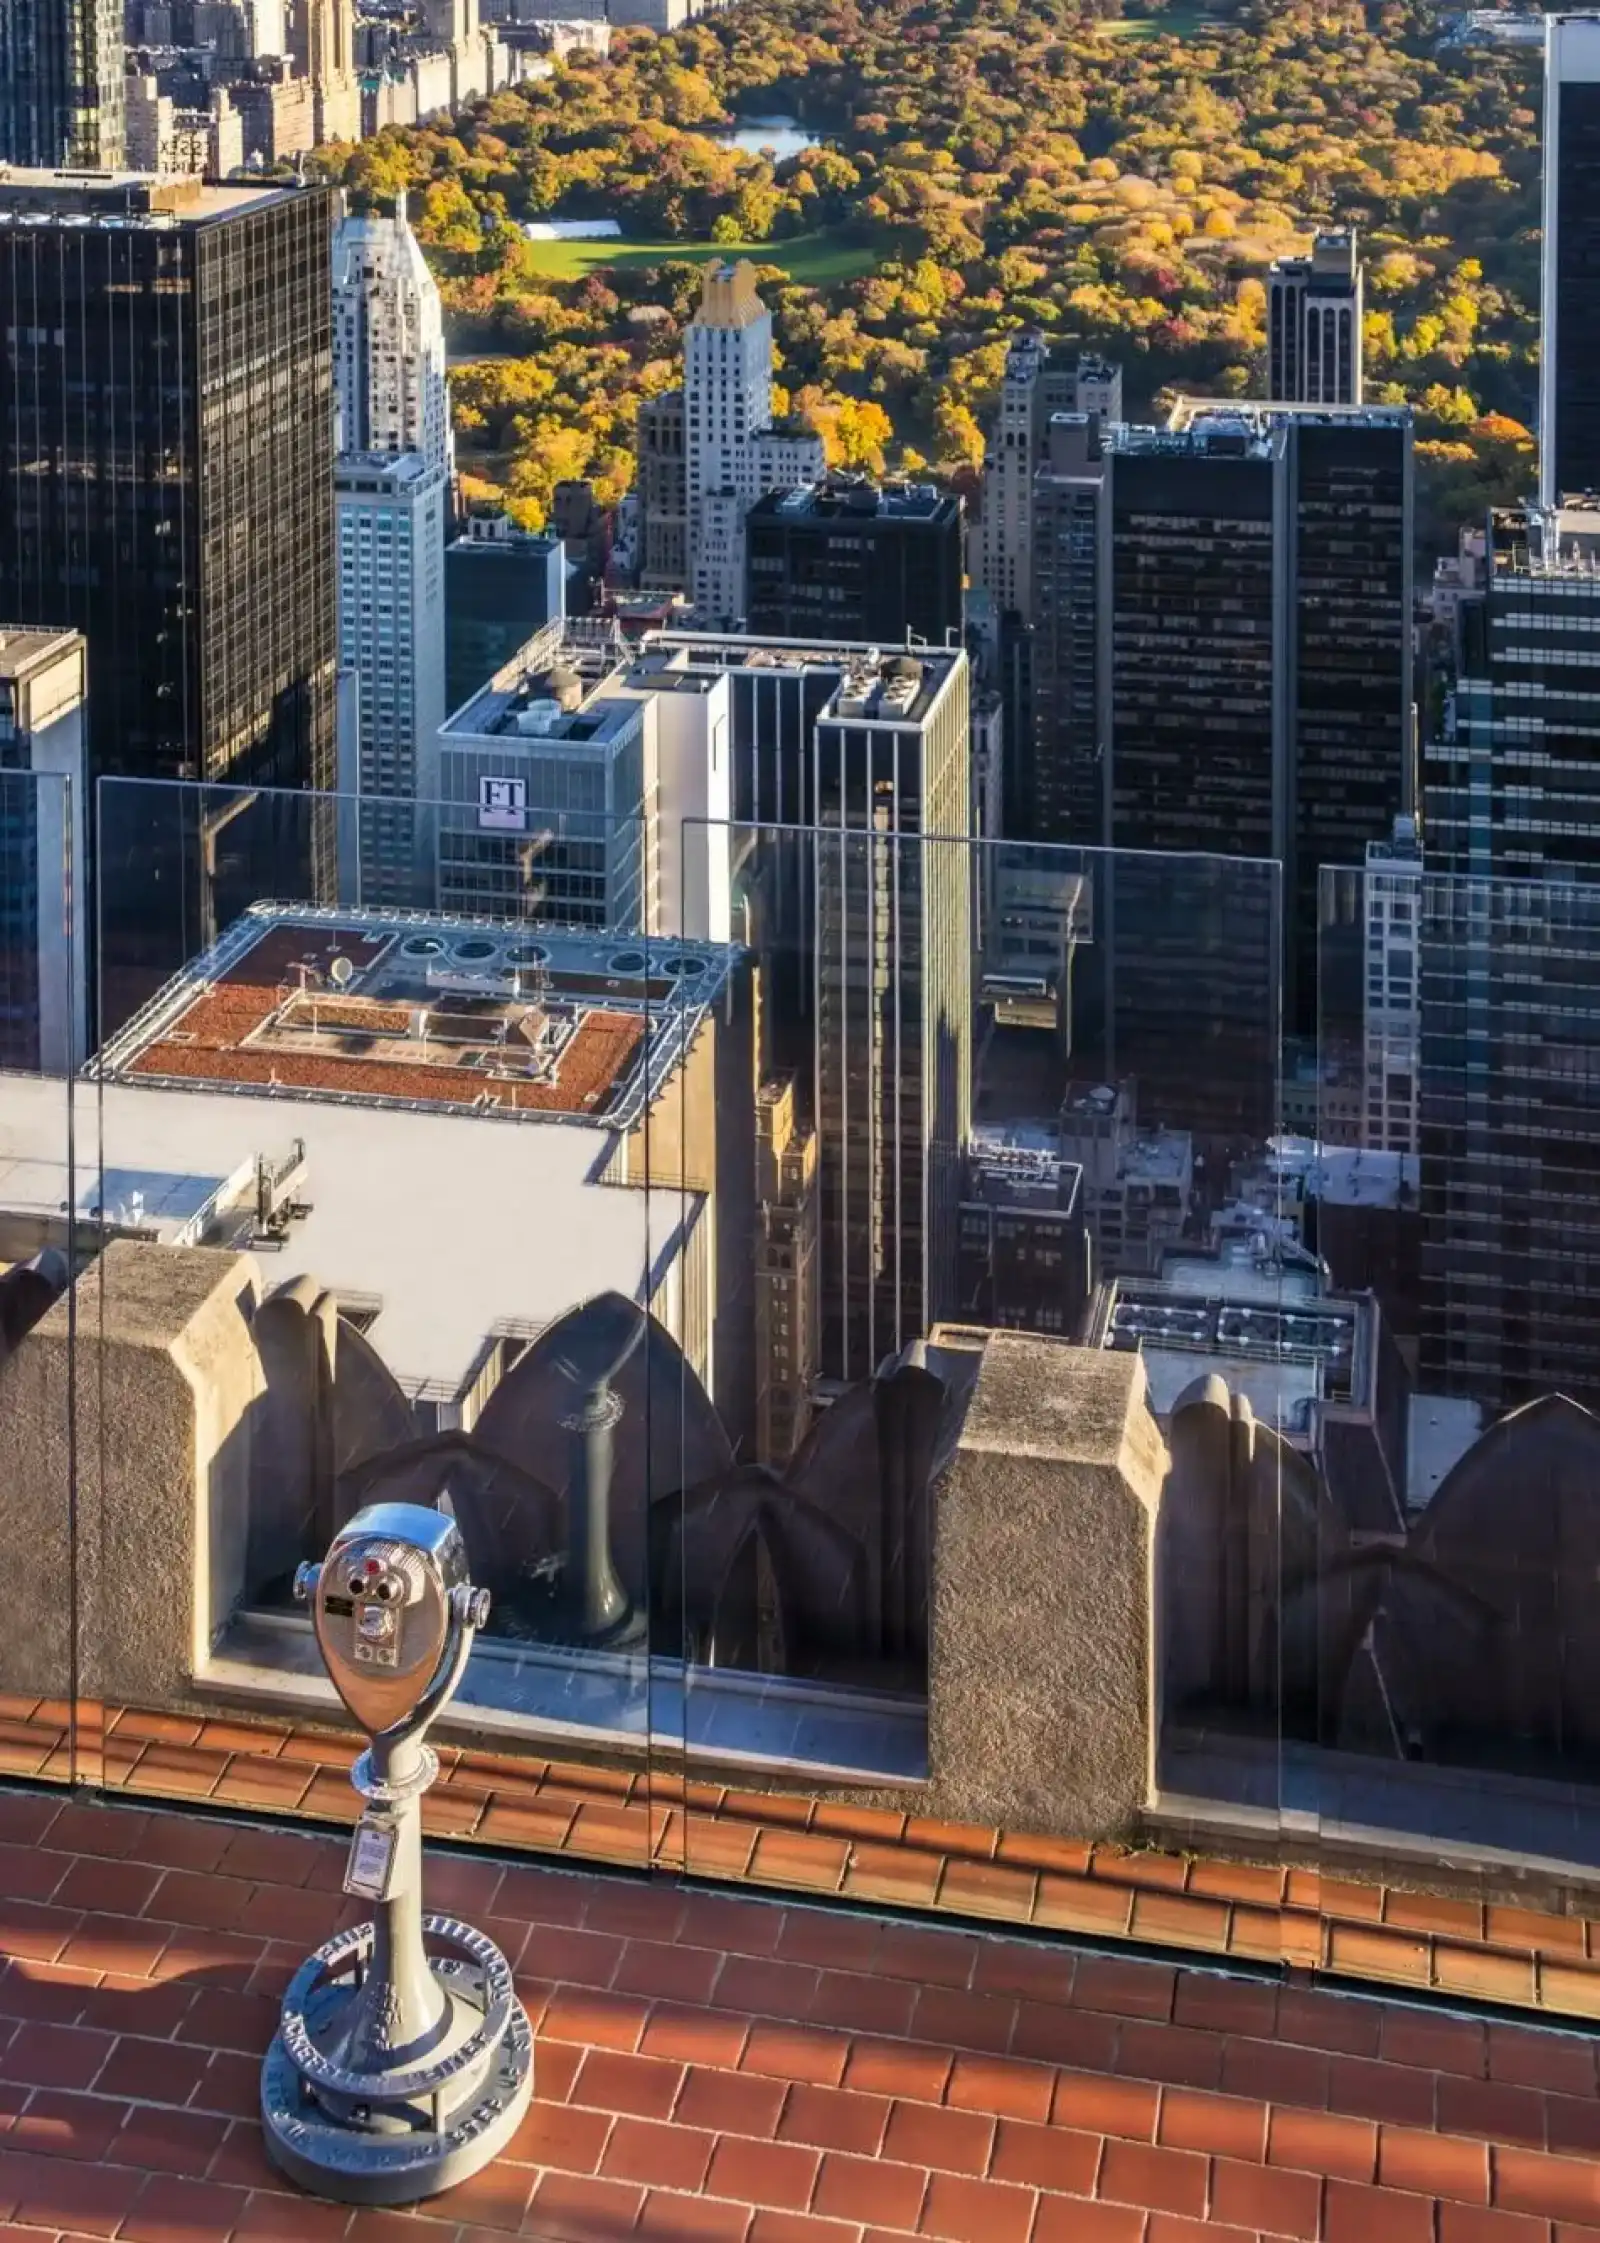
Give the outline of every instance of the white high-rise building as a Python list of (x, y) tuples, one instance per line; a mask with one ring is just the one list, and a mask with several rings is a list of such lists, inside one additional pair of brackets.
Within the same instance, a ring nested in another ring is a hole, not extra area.
[(708, 267), (700, 307), (686, 332), (684, 389), (688, 586), (698, 617), (708, 625), (727, 629), (739, 620), (744, 606), (745, 515), (768, 490), (801, 487), (825, 473), (823, 442), (814, 432), (772, 427), (772, 321), (755, 288), (753, 266), (742, 261)]
[(344, 218), (337, 229), (333, 258), (340, 664), (357, 678), (358, 723), (344, 745), (339, 785), (363, 798), (359, 818), (346, 822), (340, 868), (349, 901), (431, 907), (432, 840), (426, 805), (418, 807), (419, 762), (444, 720), (446, 652), (443, 576), (453, 452), (440, 295), (401, 208), (393, 218)]
[(1370, 1148), (1415, 1155), (1419, 1150), (1421, 1046), (1420, 977), (1420, 927), (1423, 898), (1422, 854), (1413, 817), (1401, 816), (1395, 819), (1392, 839), (1367, 844), (1364, 890), (1364, 1093), (1362, 1142)]
[(347, 826), (341, 868), (345, 900), (362, 904), (432, 908), (432, 806), (418, 804), (419, 763), (445, 718), (445, 611), (443, 577), (448, 479), (442, 466), (412, 452), (344, 455), (337, 467), (339, 666), (356, 677), (357, 715), (354, 738), (342, 740), (341, 790), (362, 797), (359, 813)]
[(336, 231), (333, 256), (335, 388), (339, 451), (352, 454), (418, 452), (431, 464), (449, 469), (453, 463), (443, 322), (439, 292), (401, 206), (393, 217), (344, 217)]

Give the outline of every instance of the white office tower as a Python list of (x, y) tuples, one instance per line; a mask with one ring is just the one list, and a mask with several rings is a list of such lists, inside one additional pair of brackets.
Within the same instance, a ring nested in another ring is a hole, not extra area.
[(1420, 936), (1423, 896), (1422, 853), (1414, 817), (1396, 816), (1391, 839), (1367, 844), (1363, 902), (1364, 984), (1364, 1087), (1362, 1144), (1378, 1150), (1415, 1154), (1420, 1150), (1419, 1084), (1421, 1071)]
[(343, 218), (336, 231), (333, 262), (340, 664), (358, 680), (359, 714), (354, 768), (341, 771), (341, 785), (362, 797), (352, 858), (347, 818), (340, 867), (346, 902), (432, 908), (433, 836), (417, 805), (419, 753), (430, 746), (445, 715), (445, 623), (443, 561), (453, 453), (440, 296), (401, 206), (393, 217)]
[(771, 422), (772, 321), (755, 288), (753, 266), (742, 261), (708, 267), (701, 303), (685, 337), (686, 481), (690, 590), (697, 615), (706, 623), (728, 628), (742, 613), (744, 597), (744, 512), (760, 494), (752, 439)]
[(450, 470), (453, 462), (441, 297), (401, 205), (393, 217), (345, 217), (336, 228), (333, 257), (335, 387), (338, 449), (350, 454), (417, 452), (431, 464)]
[(432, 907), (433, 839), (429, 805), (418, 806), (419, 748), (430, 746), (446, 714), (443, 569), (447, 477), (417, 453), (346, 455), (336, 465), (340, 668), (356, 673), (359, 710), (354, 771), (340, 774), (360, 795), (355, 863), (344, 851), (342, 901), (369, 906)]

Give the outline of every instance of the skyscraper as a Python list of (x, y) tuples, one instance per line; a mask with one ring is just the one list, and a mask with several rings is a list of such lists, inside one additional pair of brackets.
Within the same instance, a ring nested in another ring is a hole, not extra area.
[(1358, 405), (1363, 402), (1363, 275), (1355, 230), (1317, 234), (1309, 257), (1280, 259), (1271, 266), (1268, 278), (1269, 401), (1291, 404)]
[(1454, 736), (1428, 746), (1425, 827), (1430, 868), (1481, 877), (1587, 882), (1600, 881), (1600, 687), (1591, 664), (1600, 618), (1600, 505), (1496, 509), (1489, 518), (1482, 591), (1463, 598), (1459, 607)]
[[(1180, 884), (1164, 876), (1160, 858), (1123, 854), (1099, 875), (1116, 889), (1100, 896), (1097, 965), (1117, 978), (1104, 1007), (1122, 1037), (1117, 1069), (1139, 1076), (1141, 1111), (1222, 1137), (1261, 1135), (1273, 1126), (1273, 1068), (1266, 1053), (1278, 1023), (1307, 1034), (1316, 1027), (1320, 867), (1363, 864), (1366, 850), (1412, 802), (1411, 422), (1404, 408), (1327, 409), (1185, 404), (1167, 430), (1115, 428), (1106, 440), (1096, 665), (1104, 838), (1117, 852), (1202, 852)], [(1281, 865), (1281, 904), (1262, 868)]]
[(986, 447), (978, 530), (976, 580), (990, 595), (999, 614), (1014, 610), (1026, 626), (1033, 622), (1033, 479), (1046, 457), (1050, 420), (1059, 413), (1087, 415), (1097, 426), (1121, 420), (1122, 380), (1120, 367), (1095, 357), (1067, 357), (1051, 350), (1038, 335), (1029, 333), (1013, 341), (1008, 352), (996, 417)]
[(1600, 17), (1551, 15), (1546, 17), (1543, 150), (1543, 227), (1540, 388), (1540, 496), (1547, 508), (1567, 497), (1600, 492)]
[(1593, 1183), (1600, 1156), (1600, 732), (1593, 652), (1600, 627), (1600, 506), (1498, 509), (1489, 517), (1483, 590), (1460, 602), (1454, 735), (1428, 747), (1425, 794), (1426, 871), (1419, 882), (1422, 1209), (1421, 1358), (1429, 1381), (1500, 1410), (1553, 1390), (1593, 1403), (1600, 1350), (1600, 1223)]
[(335, 634), (329, 256), (331, 203), (325, 189), (74, 176), (22, 170), (0, 178), (0, 295), (29, 312), (0, 331), (0, 615), (37, 628), (77, 627), (88, 638), (90, 778), (115, 773), (299, 788), (331, 786), (334, 770)]
[(1416, 1155), (1419, 1143), (1420, 1047), (1419, 955), (1423, 899), (1422, 853), (1415, 816), (1397, 816), (1392, 837), (1367, 843), (1365, 877), (1361, 884), (1363, 969), (1361, 1011), (1363, 1034), (1363, 1104), (1360, 1142), (1371, 1149)]
[(1308, 1027), (1312, 1018), (1320, 866), (1357, 864), (1414, 800), (1411, 620), (1412, 427), (1405, 408), (1318, 411), (1185, 403), (1168, 431), (1118, 429), (1109, 442), (1109, 595), (1102, 623), (1101, 735), (1106, 761), (1107, 840), (1116, 847), (1277, 857), (1285, 867), (1287, 1015)]
[(32, 167), (115, 168), (123, 161), (124, 38), (122, 0), (5, 0), (0, 9), (0, 162)]
[(522, 531), (504, 514), (471, 517), (445, 551), (446, 711), (458, 710), (540, 630), (565, 614), (565, 559), (559, 538)]
[(427, 805), (418, 806), (419, 770), (446, 715), (444, 553), (452, 445), (440, 297), (401, 205), (393, 218), (343, 218), (335, 232), (333, 254), (334, 383), (340, 452), (337, 479), (340, 661), (358, 680), (359, 716), (355, 757), (341, 774), (341, 784), (361, 796), (358, 863), (362, 901), (431, 906), (434, 850)]
[(645, 663), (729, 681), (735, 825), (721, 834), (737, 873), (744, 918), (763, 963), (766, 1060), (772, 1075), (795, 1075), (818, 1140), (821, 1372), (833, 1380), (864, 1377), (954, 1309), (964, 1151), (971, 1125), (973, 959), (969, 669), (964, 651), (934, 648), (891, 654), (851, 645), (788, 645), (748, 638), (661, 631), (645, 638)]
[(764, 491), (800, 487), (826, 472), (821, 439), (809, 430), (772, 426), (772, 321), (754, 286), (754, 267), (742, 261), (707, 267), (701, 303), (685, 334), (684, 442), (688, 588), (698, 616), (709, 627), (728, 629), (741, 618), (745, 593), (745, 516)]
[(341, 217), (333, 244), (333, 362), (339, 450), (352, 453), (420, 453), (432, 464), (449, 469), (454, 459), (440, 293), (408, 222), (402, 199), (393, 216)]
[(963, 628), (961, 500), (928, 485), (880, 486), (861, 478), (833, 478), (826, 483), (762, 497), (748, 513), (746, 629), (758, 636), (843, 639), (884, 646), (904, 645), (911, 633), (926, 643), (942, 647)]
[[(707, 268), (701, 303), (685, 335), (685, 410), (690, 590), (697, 612), (711, 624), (727, 627), (741, 614), (744, 590), (743, 511), (755, 498), (748, 465), (750, 439), (771, 420), (772, 319), (756, 292), (753, 266), (742, 262)], [(714, 519), (710, 501), (724, 493), (743, 503), (731, 509), (734, 521)]]
[(688, 584), (687, 531), (686, 405), (683, 389), (675, 389), (643, 400), (638, 411), (636, 438), (640, 584), (646, 589), (682, 591)]
[(421, 756), (446, 716), (444, 588), (446, 477), (418, 452), (341, 454), (335, 477), (339, 573), (339, 663), (358, 680), (357, 767), (340, 771), (340, 789), (360, 794), (360, 902), (431, 908), (433, 845), (427, 805), (417, 805)]
[(1106, 465), (1099, 417), (1076, 411), (1053, 414), (1047, 424), (1044, 455), (1032, 482), (1031, 552), (1033, 620), (1029, 649), (1029, 729), (1011, 760), (1011, 830), (1039, 841), (1094, 844), (1103, 837), (1103, 778), (1100, 759), (1098, 610)]
[[(1054, 352), (1036, 334), (1024, 334), (1008, 350), (997, 413), (987, 441), (972, 562), (972, 578), (992, 603), (1002, 708), (1005, 831), (1019, 837), (1056, 837), (1066, 810), (1058, 782), (1060, 767), (1071, 752), (1061, 737), (1058, 708), (1045, 712), (1042, 741), (1037, 737), (1034, 698), (1034, 655), (1056, 664), (1060, 649), (1036, 649), (1035, 539), (1040, 525), (1035, 480), (1049, 469), (1051, 423), (1061, 414), (1080, 416), (1093, 431), (1121, 419), (1122, 370), (1109, 361)], [(1043, 795), (1036, 784), (1036, 756), (1044, 755)], [(1064, 525), (1051, 519), (1045, 533), (1057, 537)]]
[(1425, 1385), (1475, 1400), (1490, 1417), (1554, 1392), (1600, 1407), (1600, 1201), (1593, 1184), (1600, 1157), (1600, 887), (1541, 880), (1458, 878), (1424, 872), (1420, 883), (1421, 1169), (1422, 1227), (1420, 1298), (1421, 1373)]

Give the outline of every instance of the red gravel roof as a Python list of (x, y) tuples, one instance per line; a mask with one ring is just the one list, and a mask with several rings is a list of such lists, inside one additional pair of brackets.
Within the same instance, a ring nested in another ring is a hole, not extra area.
[[(127, 1068), (132, 1076), (243, 1084), (461, 1105), (487, 1102), (508, 1111), (599, 1115), (633, 1061), (647, 1030), (642, 1014), (596, 1009), (584, 1015), (560, 1054), (553, 1079), (534, 1083), (426, 1057), (428, 1045), (419, 1045), (415, 1063), (353, 1054), (322, 1054), (265, 1040), (252, 1044), (283, 1005), (300, 997), (300, 965), (322, 969), (339, 954), (370, 965), (392, 938), (274, 926), (196, 999)], [(318, 1000), (321, 1023), (390, 1036), (409, 1023), (409, 1010), (390, 1002), (364, 1003), (349, 995)], [(298, 1028), (310, 1025), (297, 1002)]]

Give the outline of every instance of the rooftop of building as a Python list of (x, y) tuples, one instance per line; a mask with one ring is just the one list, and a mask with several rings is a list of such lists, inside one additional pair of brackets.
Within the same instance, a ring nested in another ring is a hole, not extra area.
[(814, 426), (799, 414), (781, 415), (754, 432), (755, 439), (776, 438), (820, 445), (822, 440)]
[(0, 678), (13, 683), (21, 683), (66, 656), (81, 653), (85, 644), (82, 635), (75, 630), (37, 629), (0, 623)]
[(1082, 1202), (1083, 1167), (1063, 1157), (1057, 1145), (1031, 1137), (1024, 1129), (981, 1123), (973, 1128), (966, 1171), (966, 1195), (994, 1206), (1021, 1205), (1047, 1206), (1067, 1213)]
[(748, 259), (709, 263), (704, 270), (701, 300), (690, 327), (728, 329), (738, 329), (752, 326), (766, 315), (766, 308), (756, 289), (755, 266)]
[(1261, 1172), (1275, 1179), (1279, 1190), (1288, 1190), (1335, 1205), (1396, 1208), (1415, 1203), (1420, 1186), (1419, 1156), (1385, 1149), (1327, 1143), (1290, 1135), (1271, 1138), (1260, 1162)]
[(1359, 274), (1359, 237), (1356, 228), (1321, 231), (1315, 235), (1309, 253), (1281, 257), (1273, 262), (1272, 271), (1277, 275), (1353, 286)]
[(765, 493), (752, 510), (752, 521), (824, 522), (885, 520), (933, 526), (958, 520), (961, 510), (960, 499), (934, 485), (904, 482), (876, 483), (867, 477), (833, 478), (789, 492)]
[(468, 701), (448, 716), (440, 737), (457, 744), (476, 738), (566, 738), (580, 745), (586, 740), (602, 743), (612, 739), (622, 719), (614, 702), (607, 713), (588, 707), (597, 689), (618, 676), (629, 652), (620, 631), (582, 619), (557, 618), (540, 628)]
[(52, 170), (0, 164), (0, 223), (93, 224), (158, 228), (203, 224), (226, 219), (304, 191), (299, 186), (281, 182), (205, 182), (189, 176), (173, 177), (127, 171)]
[(1274, 430), (1291, 419), (1302, 424), (1332, 427), (1398, 427), (1411, 422), (1411, 408), (1403, 405), (1335, 405), (1273, 400), (1258, 401), (1182, 396), (1175, 401), (1163, 431), (1117, 427), (1108, 432), (1108, 440), (1119, 448), (1131, 448), (1120, 441), (1127, 436), (1138, 438), (1154, 434), (1191, 434), (1211, 439), (1269, 439)]
[(1258, 1239), (1232, 1240), (1213, 1252), (1187, 1246), (1163, 1255), (1155, 1277), (1119, 1276), (1102, 1289), (1095, 1308), (1093, 1345), (1140, 1354), (1145, 1363), (1151, 1408), (1165, 1418), (1196, 1380), (1210, 1372), (1222, 1376), (1233, 1394), (1246, 1396), (1257, 1419), (1292, 1434), (1308, 1434), (1315, 1402), (1344, 1401), (1365, 1390), (1365, 1353), (1370, 1347), (1371, 1303), (1330, 1293), (1322, 1267), (1302, 1249)]
[(1132, 1182), (1167, 1185), (1184, 1192), (1191, 1187), (1193, 1172), (1193, 1136), (1188, 1132), (1138, 1123), (1131, 1099), (1110, 1084), (1070, 1084), (1060, 1109), (1059, 1132), (1061, 1141), (1069, 1147), (1078, 1140), (1115, 1138), (1118, 1147), (1117, 1178), (1120, 1184)]
[(642, 653), (689, 667), (713, 667), (722, 672), (750, 671), (829, 672), (838, 674), (838, 689), (821, 714), (861, 722), (924, 726), (958, 674), (968, 667), (964, 650), (913, 643), (905, 648), (871, 647), (857, 642), (764, 638), (679, 630), (649, 631), (640, 642)]
[(546, 533), (524, 530), (505, 514), (468, 516), (459, 533), (447, 545), (447, 554), (451, 557), (489, 555), (518, 555), (535, 554), (547, 556), (558, 548), (561, 541)]
[[(588, 1290), (644, 1300), (676, 1261), (698, 1218), (698, 1200), (677, 1188), (622, 1189), (598, 1177), (596, 1123), (570, 1115), (549, 1115), (539, 1130), (484, 1127), (464, 1135), (465, 1108), (393, 1103), (228, 1083), (232, 1096), (196, 1095), (220, 1086), (133, 1073), (76, 1089), (79, 1144), (96, 1143), (101, 1157), (69, 1169), (63, 1153), (64, 1110), (61, 1083), (34, 1076), (4, 1076), (5, 1148), (0, 1160), (0, 1213), (47, 1239), (59, 1236), (70, 1206), (83, 1224), (172, 1246), (223, 1245), (259, 1255), (273, 1284), (306, 1275), (368, 1319), (384, 1359), (407, 1394), (450, 1400), (470, 1389), (494, 1333), (530, 1334), (557, 1320)], [(289, 1177), (281, 1237), (261, 1233), (257, 1219), (259, 1181)]]
[(186, 967), (107, 1044), (94, 1065), (101, 1078), (463, 1112), (500, 1119), (558, 1118), (608, 1127), (628, 1126), (662, 1087), (730, 971), (735, 953), (716, 946), (663, 943), (528, 924), (258, 903), (210, 951)]
[(1557, 505), (1546, 507), (1533, 502), (1491, 510), (1489, 527), (1493, 566), (1496, 572), (1588, 583), (1600, 572), (1600, 494), (1578, 493), (1565, 495)]
[(340, 454), (336, 461), (335, 475), (338, 488), (349, 491), (381, 491), (398, 487), (410, 488), (431, 481), (443, 482), (448, 474), (444, 466), (415, 451), (392, 453), (377, 451), (359, 451)]

